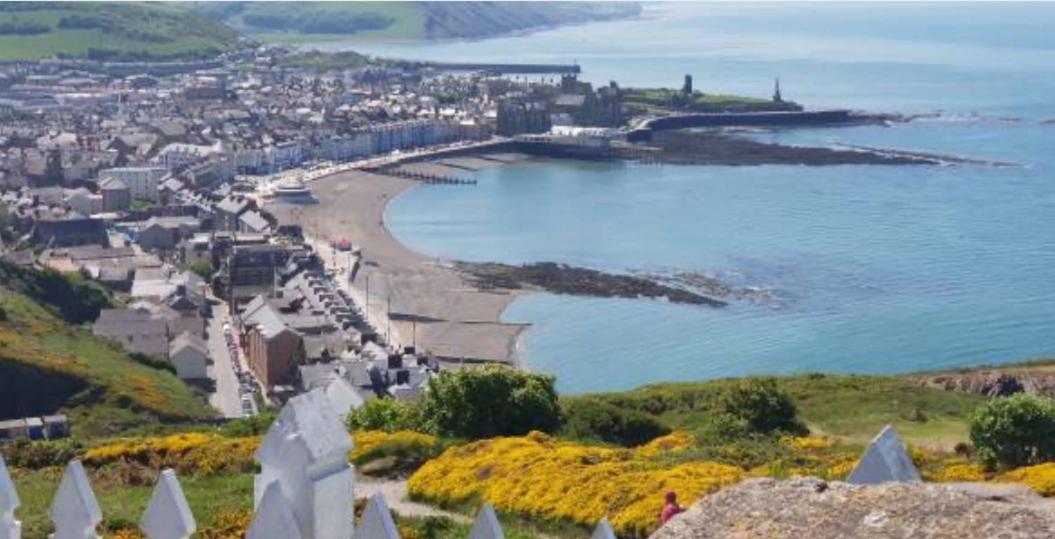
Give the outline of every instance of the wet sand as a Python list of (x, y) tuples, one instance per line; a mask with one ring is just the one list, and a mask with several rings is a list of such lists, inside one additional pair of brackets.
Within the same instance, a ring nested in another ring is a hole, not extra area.
[(363, 304), (368, 293), (370, 317), (383, 335), (390, 326), (392, 342), (401, 345), (414, 345), (447, 361), (495, 361), (513, 364), (517, 362), (516, 348), (518, 336), (528, 326), (521, 324), (507, 324), (500, 321), (501, 313), (515, 298), (515, 294), (501, 291), (481, 291), (466, 283), (451, 265), (414, 251), (401, 244), (385, 227), (383, 221), (385, 205), (397, 195), (417, 185), (413, 180), (353, 170), (325, 177), (312, 182), (310, 186), (319, 203), (310, 205), (272, 204), (268, 208), (282, 223), (299, 223), (327, 262), (344, 268), (352, 257), (347, 253), (333, 253), (328, 242), (345, 237), (362, 250), (360, 268), (351, 282), (353, 295)]

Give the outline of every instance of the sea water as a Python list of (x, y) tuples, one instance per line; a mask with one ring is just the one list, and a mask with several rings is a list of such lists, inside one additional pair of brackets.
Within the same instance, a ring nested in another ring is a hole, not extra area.
[(820, 4), (649, 4), (640, 20), (592, 24), (479, 42), (454, 42), (426, 46), (392, 43), (355, 44), (358, 50), (391, 56), (471, 61), (578, 62), (585, 78), (601, 85), (612, 78), (625, 86), (679, 86), (687, 73), (702, 91), (767, 96), (778, 75), (785, 97), (815, 108), (839, 106), (880, 112), (941, 113), (936, 117), (898, 125), (785, 131), (750, 136), (784, 144), (873, 146), (951, 154), (1015, 165), (801, 167), (797, 166), (710, 167), (534, 160), (482, 171), (476, 187), (427, 186), (411, 191), (392, 202), (385, 218), (398, 238), (416, 250), (451, 259), (510, 262), (556, 261), (612, 271), (699, 272), (772, 293), (772, 301), (734, 303), (719, 309), (648, 300), (598, 299), (534, 293), (517, 300), (504, 314), (506, 320), (533, 324), (521, 341), (521, 356), (528, 368), (555, 374), (563, 393), (623, 389), (651, 382), (693, 380), (754, 373), (839, 372), (889, 373), (1024, 360), (1055, 354), (1055, 122), (1055, 66), (1055, 4)]

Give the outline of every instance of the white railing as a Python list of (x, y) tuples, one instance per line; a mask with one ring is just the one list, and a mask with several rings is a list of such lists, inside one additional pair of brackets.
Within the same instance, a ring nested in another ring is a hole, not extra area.
[[(346, 458), (354, 443), (324, 393), (320, 389), (290, 399), (270, 428), (254, 456), (262, 468), (254, 483), (255, 514), (246, 536), (250, 539), (399, 539), (397, 528), (384, 498), (378, 493), (370, 499), (358, 524), (354, 522), (354, 497), (355, 471)], [(55, 530), (50, 539), (98, 539), (97, 528), (104, 518), (81, 462), (75, 459), (68, 464), (52, 506), (51, 515)], [(150, 539), (186, 539), (196, 531), (196, 524), (175, 472), (167, 468), (161, 472), (138, 527)], [(900, 439), (888, 425), (873, 441), (849, 479), (850, 483), (865, 484), (892, 481), (918, 481), (919, 477)], [(0, 539), (21, 539), (21, 525), (14, 514), (21, 505), (13, 482), (0, 456)], [(485, 503), (474, 522), (468, 539), (504, 539), (504, 533), (492, 506)], [(607, 519), (602, 519), (590, 539), (616, 539)]]

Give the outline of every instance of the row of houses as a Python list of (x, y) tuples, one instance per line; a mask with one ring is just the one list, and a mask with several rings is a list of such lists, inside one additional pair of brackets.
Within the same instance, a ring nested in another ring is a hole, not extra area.
[(212, 362), (205, 340), (205, 319), (210, 312), (206, 294), (206, 283), (202, 278), (190, 272), (179, 272), (167, 266), (157, 268), (138, 268), (130, 293), (132, 301), (127, 308), (102, 310), (93, 325), (93, 333), (118, 344), (127, 351), (170, 363), (178, 377), (188, 380), (205, 380), (208, 376), (208, 365)]

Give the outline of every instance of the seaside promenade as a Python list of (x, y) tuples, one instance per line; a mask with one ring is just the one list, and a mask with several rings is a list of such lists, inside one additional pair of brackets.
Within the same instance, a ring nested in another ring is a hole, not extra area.
[[(412, 345), (449, 363), (489, 361), (516, 364), (517, 339), (526, 325), (501, 323), (501, 313), (516, 297), (511, 293), (479, 290), (467, 284), (451, 265), (411, 250), (395, 239), (384, 225), (384, 209), (394, 197), (418, 184), (413, 180), (352, 169), (315, 179), (309, 184), (319, 203), (307, 205), (275, 203), (267, 207), (281, 222), (300, 225), (309, 241), (356, 302), (367, 307), (368, 320), (392, 344), (399, 347)], [(361, 253), (357, 269), (352, 270), (352, 253), (333, 250), (331, 241), (347, 238)]]

